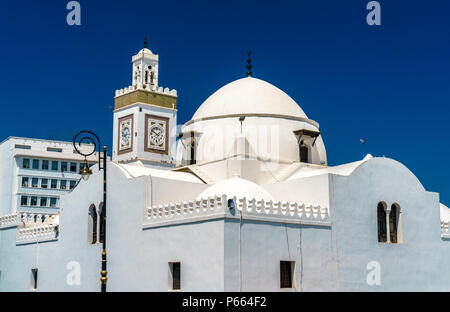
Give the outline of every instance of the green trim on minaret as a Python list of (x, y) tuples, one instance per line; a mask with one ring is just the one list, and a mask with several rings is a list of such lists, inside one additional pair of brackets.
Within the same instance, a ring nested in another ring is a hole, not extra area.
[(147, 38), (144, 38), (144, 48), (148, 48), (148, 45)]
[(252, 70), (251, 72), (252, 67), (251, 62), (251, 51), (248, 51), (248, 58), (247, 63), (248, 63), (246, 67), (247, 69), (247, 74), (246, 72), (247, 77), (251, 77), (252, 75)]

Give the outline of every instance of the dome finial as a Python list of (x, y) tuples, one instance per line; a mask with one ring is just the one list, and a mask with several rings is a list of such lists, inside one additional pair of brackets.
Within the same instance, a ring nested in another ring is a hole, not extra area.
[(148, 48), (148, 45), (147, 38), (144, 38), (144, 48)]
[(246, 67), (247, 69), (247, 74), (246, 72), (247, 77), (251, 77), (252, 75), (252, 70), (251, 72), (252, 67), (251, 62), (251, 51), (248, 51), (248, 58), (247, 63), (248, 63)]

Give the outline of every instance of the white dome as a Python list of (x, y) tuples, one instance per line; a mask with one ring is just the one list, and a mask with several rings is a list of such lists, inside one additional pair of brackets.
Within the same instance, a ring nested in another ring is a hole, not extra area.
[(255, 183), (248, 180), (238, 177), (234, 177), (229, 179), (220, 181), (207, 189), (197, 196), (197, 200), (204, 199), (211, 197), (226, 195), (230, 197), (236, 196), (238, 198), (246, 197), (248, 199), (254, 199), (259, 200), (264, 199), (264, 201), (268, 201), (273, 200), (272, 196), (264, 189), (260, 186)]
[(247, 77), (232, 82), (224, 86), (211, 95), (197, 110), (192, 119), (196, 120), (208, 117), (212, 117), (232, 115), (249, 115), (247, 114), (279, 115), (303, 118), (307, 118), (307, 116), (294, 100), (281, 90), (271, 84), (259, 79)]

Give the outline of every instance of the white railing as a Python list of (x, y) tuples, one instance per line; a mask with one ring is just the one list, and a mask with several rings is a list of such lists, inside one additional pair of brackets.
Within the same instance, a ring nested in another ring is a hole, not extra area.
[(40, 242), (47, 241), (56, 240), (58, 237), (59, 225), (55, 224), (47, 224), (33, 227), (25, 228), (19, 228), (17, 233), (16, 240), (16, 244), (20, 244)]
[(450, 238), (450, 222), (448, 221), (441, 221), (441, 237), (444, 238)]
[(161, 205), (155, 205), (146, 209), (144, 217), (144, 227), (148, 227), (159, 226), (171, 223), (193, 222), (204, 219), (219, 218), (240, 218), (242, 213), (242, 219), (253, 220), (257, 220), (271, 222), (280, 222), (298, 224), (304, 224), (326, 226), (330, 226), (329, 208), (318, 205), (309, 205), (287, 202), (276, 202), (242, 198), (230, 197), (224, 196), (191, 201), (187, 201), (176, 203), (172, 203)]
[(19, 220), (18, 214), (10, 214), (6, 215), (0, 216), (0, 228), (4, 228), (13, 227), (17, 226), (18, 218)]
[(164, 88), (160, 86), (159, 87), (154, 85), (148, 84), (144, 84), (138, 83), (137, 85), (133, 86), (126, 87), (115, 91), (115, 95), (116, 97), (127, 94), (136, 90), (140, 90), (149, 91), (156, 93), (158, 93), (172, 96), (177, 97), (177, 91), (174, 89), (170, 90), (168, 87)]

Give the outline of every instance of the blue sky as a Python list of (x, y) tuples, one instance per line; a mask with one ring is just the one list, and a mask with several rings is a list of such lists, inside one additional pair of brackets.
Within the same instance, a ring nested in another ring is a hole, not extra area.
[(66, 21), (66, 1), (2, 1), (0, 5), (0, 96), (4, 117), (0, 127), (0, 137), (17, 136), (70, 140), (78, 130), (90, 129), (98, 133), (106, 144), (112, 146), (112, 110), (114, 91), (131, 84), (131, 56), (142, 48), (143, 38), (148, 37), (150, 50), (160, 53), (160, 85), (178, 89), (178, 122), (185, 123), (205, 99), (224, 84), (245, 76), (247, 51), (252, 49), (254, 77), (268, 81), (286, 92), (299, 104), (310, 118), (320, 123), (330, 166), (361, 159), (360, 137), (367, 141), (366, 150), (376, 156), (386, 156), (400, 161), (413, 171), (427, 190), (440, 192), (442, 202), (450, 204), (449, 160), (450, 64), (450, 25), (448, 1), (380, 1), (382, 26), (368, 26), (366, 20), (368, 0), (329, 1), (81, 1), (81, 26), (67, 26)]

